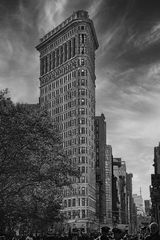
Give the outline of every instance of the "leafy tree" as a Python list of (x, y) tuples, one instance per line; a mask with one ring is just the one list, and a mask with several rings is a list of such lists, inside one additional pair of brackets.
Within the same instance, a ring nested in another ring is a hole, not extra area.
[(5, 98), (6, 92), (1, 92), (0, 97), (0, 219), (0, 224), (1, 232), (8, 228), (8, 231), (12, 231), (18, 223), (24, 224), (26, 226), (30, 226), (31, 229), (36, 227), (43, 228), (54, 221), (61, 218), (60, 212), (62, 199), (62, 187), (71, 184), (70, 176), (77, 176), (78, 172), (70, 163), (69, 159), (65, 155), (62, 148), (62, 144), (59, 132), (46, 111), (42, 111), (38, 105), (20, 104), (14, 104), (9, 98)]

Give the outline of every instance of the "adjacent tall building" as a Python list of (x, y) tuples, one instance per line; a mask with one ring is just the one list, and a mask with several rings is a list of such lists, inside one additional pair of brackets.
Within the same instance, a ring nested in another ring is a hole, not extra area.
[(119, 224), (120, 222), (120, 198), (119, 181), (119, 169), (121, 166), (121, 158), (113, 158), (113, 162), (112, 163), (113, 167), (112, 184), (112, 210), (113, 222), (113, 226), (116, 226), (118, 222)]
[(72, 228), (75, 226), (84, 230), (91, 229), (96, 217), (96, 194), (95, 171), (95, 137), (94, 130), (95, 108), (95, 51), (98, 47), (98, 43), (93, 23), (86, 11), (81, 10), (74, 13), (57, 27), (41, 38), (39, 43), (36, 48), (40, 53), (40, 104), (42, 108), (47, 106), (49, 113), (59, 128), (63, 139), (63, 147), (71, 161), (78, 166), (82, 174), (80, 178), (73, 179), (72, 190), (67, 188), (64, 191), (64, 211)]
[(106, 213), (106, 176), (105, 167), (106, 153), (105, 148), (106, 150), (106, 123), (104, 114), (101, 114), (101, 116), (96, 116), (95, 119), (95, 133), (96, 153), (96, 207), (97, 217), (99, 220), (100, 224), (104, 224), (105, 223)]
[(137, 214), (140, 215), (144, 215), (144, 210), (143, 199), (141, 193), (140, 195), (134, 194), (132, 195), (137, 208)]
[(151, 201), (149, 200), (144, 200), (145, 214), (146, 216), (150, 216), (151, 214)]
[(150, 193), (152, 205), (152, 211), (151, 215), (152, 221), (156, 221), (159, 225), (159, 232), (160, 230), (160, 142), (159, 145), (155, 147), (154, 148), (154, 165), (153, 163), (154, 169), (154, 174), (151, 174), (151, 182)]
[(112, 161), (113, 163), (112, 146), (110, 145), (106, 145), (106, 153), (105, 170), (105, 179), (106, 195), (106, 224), (110, 226), (112, 226), (112, 180), (113, 170)]
[(132, 186), (132, 182), (133, 174), (131, 173), (127, 173), (126, 178), (126, 183), (127, 199), (127, 216), (129, 227), (129, 232), (131, 233), (135, 233), (137, 228), (137, 212), (133, 197), (132, 198), (133, 191)]
[(124, 224), (128, 223), (127, 214), (127, 204), (126, 185), (126, 165), (124, 161), (121, 161), (121, 158), (113, 158), (113, 166), (114, 182), (115, 180), (114, 187), (117, 189), (114, 189), (113, 198), (113, 215), (115, 220), (119, 223)]
[(126, 229), (126, 227), (129, 231), (129, 233), (136, 233), (137, 229), (137, 215), (136, 208), (132, 195), (132, 178), (133, 176), (130, 172), (129, 175), (126, 171), (126, 166), (125, 161), (122, 161), (121, 158), (113, 158), (113, 173), (112, 184), (113, 184), (112, 191), (113, 189), (112, 196), (112, 205), (113, 213), (112, 211), (113, 219), (113, 226), (118, 224), (118, 228), (119, 227)]

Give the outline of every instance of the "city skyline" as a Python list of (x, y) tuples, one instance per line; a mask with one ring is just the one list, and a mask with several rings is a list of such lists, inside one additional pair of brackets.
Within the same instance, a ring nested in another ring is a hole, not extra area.
[(160, 131), (157, 127), (160, 120), (160, 115), (159, 104), (160, 96), (159, 92), (160, 86), (159, 82), (160, 70), (159, 57), (160, 17), (158, 14), (160, 7), (159, 1), (141, 1), (141, 3), (135, 0), (125, 1), (88, 1), (68, 0), (55, 1), (51, 0), (41, 1), (43, 0), (29, 1), (21, 0), (11, 1), (7, 0), (0, 3), (1, 20), (1, 31), (0, 48), (1, 52), (0, 65), (0, 88), (9, 88), (13, 101), (32, 103), (38, 102), (39, 94), (39, 56), (34, 48), (38, 43), (40, 37), (57, 26), (75, 11), (81, 9), (87, 10), (94, 23), (99, 44), (99, 48), (96, 54), (96, 115), (104, 114), (106, 118), (107, 128), (107, 144), (112, 146), (114, 157), (119, 157), (126, 162), (127, 168), (127, 172), (133, 173), (133, 193), (139, 194), (140, 186), (142, 190), (142, 195), (144, 199), (149, 198), (149, 186), (151, 183), (151, 179), (150, 175), (153, 171), (154, 146), (157, 146), (160, 140)]

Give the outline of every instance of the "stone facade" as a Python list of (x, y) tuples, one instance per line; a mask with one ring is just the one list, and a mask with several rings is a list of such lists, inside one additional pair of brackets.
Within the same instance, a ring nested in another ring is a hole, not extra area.
[(160, 230), (160, 142), (159, 145), (155, 147), (154, 148), (154, 165), (153, 163), (154, 169), (154, 174), (151, 174), (151, 181), (150, 192), (152, 207), (151, 215), (152, 221), (156, 221), (159, 225), (159, 232)]
[(106, 146), (106, 125), (105, 118), (104, 114), (101, 114), (101, 116), (96, 116), (95, 119), (95, 129), (96, 155), (96, 214), (100, 224), (104, 224), (105, 223), (106, 213), (106, 192), (105, 181), (106, 177), (105, 172), (105, 166), (106, 154), (105, 150)]
[(86, 231), (92, 228), (94, 224), (96, 216), (96, 197), (95, 174), (95, 140), (94, 129), (95, 107), (95, 51), (98, 47), (98, 43), (95, 32), (92, 20), (90, 20), (87, 11), (80, 10), (74, 13), (62, 23), (43, 37), (40, 41), (36, 48), (40, 53), (40, 104), (42, 108), (47, 107), (48, 111), (60, 130), (63, 141), (63, 147), (71, 162), (77, 166), (82, 174), (80, 178), (73, 178), (72, 190), (66, 187), (64, 190), (64, 197), (63, 202), (64, 210), (71, 228), (82, 228)]
[(113, 168), (112, 164), (113, 158), (112, 153), (112, 149), (111, 145), (106, 145), (106, 155), (105, 168), (106, 184), (106, 223), (110, 226), (112, 226), (112, 180)]

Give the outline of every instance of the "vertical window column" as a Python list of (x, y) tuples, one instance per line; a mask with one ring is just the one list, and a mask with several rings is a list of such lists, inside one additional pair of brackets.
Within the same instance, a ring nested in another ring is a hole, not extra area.
[(81, 43), (81, 34), (79, 34), (78, 37), (78, 53), (80, 53)]
[(58, 56), (58, 67), (60, 64), (60, 46), (58, 49), (58, 54), (57, 52)]
[(40, 75), (43, 75), (44, 73), (44, 60), (45, 59), (41, 58), (40, 63)]
[(63, 58), (64, 54), (63, 46), (60, 46), (60, 64), (64, 63), (63, 62)]
[(73, 38), (69, 41), (71, 42), (70, 47), (71, 45), (71, 59), (73, 56)]
[(60, 47), (58, 47), (58, 67), (60, 64)]
[(67, 61), (67, 43), (65, 43), (64, 46), (64, 61)]
[(67, 43), (67, 61), (69, 58), (69, 40)]
[(47, 73), (47, 56), (45, 56), (44, 61), (45, 61), (44, 64), (45, 64), (44, 73)]
[(86, 38), (86, 34), (79, 34), (78, 39), (79, 37), (79, 53), (81, 54), (85, 54), (85, 46)]
[(62, 45), (63, 49), (63, 64), (65, 61), (65, 44)]
[(57, 67), (57, 48), (55, 51), (55, 67)]
[(56, 68), (59, 64), (59, 49), (56, 49)]
[(72, 48), (71, 44), (71, 40), (69, 40), (68, 45), (68, 59), (72, 58), (71, 57), (71, 46)]
[(52, 54), (52, 64), (51, 68), (54, 69), (55, 67), (55, 51), (53, 51)]
[(52, 60), (52, 56), (50, 52), (49, 57), (49, 71), (51, 71)]
[(51, 52), (50, 56), (51, 54), (50, 58), (51, 70), (53, 69), (53, 52)]
[(47, 73), (49, 70), (49, 55), (47, 55), (46, 60), (47, 58), (46, 62), (47, 60)]
[(74, 57), (76, 52), (76, 42), (74, 37), (72, 40), (72, 57)]
[(75, 39), (75, 54), (79, 54), (79, 40), (78, 35)]

